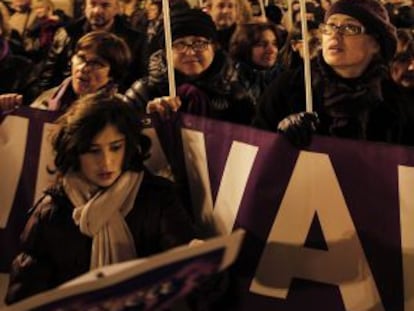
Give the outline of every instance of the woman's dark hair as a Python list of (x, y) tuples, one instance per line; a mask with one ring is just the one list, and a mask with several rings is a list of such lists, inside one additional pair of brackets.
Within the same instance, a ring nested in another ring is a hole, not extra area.
[(112, 33), (104, 31), (92, 31), (80, 38), (75, 47), (75, 53), (82, 51), (90, 51), (109, 63), (110, 67), (110, 71), (109, 75), (115, 82), (122, 81), (129, 69), (129, 65), (131, 61), (131, 52), (128, 46), (123, 39)]
[(276, 24), (270, 23), (248, 23), (238, 25), (235, 32), (230, 40), (229, 53), (232, 58), (237, 61), (241, 61), (250, 64), (252, 55), (252, 50), (255, 44), (259, 42), (264, 31), (268, 30), (272, 31), (275, 35), (277, 44), (279, 49), (280, 40)]
[(266, 16), (272, 23), (277, 24), (281, 24), (283, 13), (282, 9), (278, 6), (274, 4), (269, 4), (269, 5), (265, 7), (265, 14)]
[(148, 156), (148, 151), (150, 146), (150, 142), (149, 138), (141, 134), (141, 121), (136, 111), (133, 107), (126, 103), (117, 95), (109, 95), (100, 93), (85, 96), (75, 102), (56, 122), (58, 126), (52, 137), (52, 146), (55, 153), (55, 158), (54, 163), (56, 168), (60, 173), (64, 174), (70, 170), (77, 172), (80, 168), (79, 156), (87, 152), (94, 137), (109, 124), (115, 126), (125, 137), (125, 156), (123, 164), (123, 170), (128, 170), (139, 171), (143, 169), (143, 162)]

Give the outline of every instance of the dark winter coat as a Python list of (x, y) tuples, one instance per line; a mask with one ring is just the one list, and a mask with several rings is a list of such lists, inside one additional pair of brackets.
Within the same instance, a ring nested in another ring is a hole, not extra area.
[[(177, 94), (180, 98), (182, 102), (181, 111), (225, 121), (244, 124), (250, 124), (254, 112), (253, 101), (238, 80), (237, 73), (229, 57), (220, 50), (216, 50), (213, 62), (207, 70), (196, 78), (191, 78), (175, 71)], [(135, 105), (140, 111), (144, 112), (148, 101), (155, 98), (168, 95), (168, 81), (166, 63), (163, 49), (152, 55), (150, 59), (149, 71), (149, 76), (135, 82), (125, 94), (126, 101)]]
[[(41, 73), (36, 85), (37, 94), (44, 90), (60, 84), (66, 77), (70, 76), (70, 62), (76, 46), (76, 44), (81, 37), (91, 31), (90, 25), (85, 18), (82, 18), (62, 28), (57, 29), (53, 39), (52, 45), (48, 53), (47, 57), (42, 66)], [(146, 50), (146, 38), (145, 34), (139, 32), (131, 29), (124, 23), (120, 17), (115, 17), (114, 23), (111, 32), (124, 39), (130, 48), (133, 59), (130, 67), (131, 69), (124, 80), (119, 83), (121, 91), (127, 89), (135, 80), (144, 76), (147, 71), (147, 62), (148, 56)]]
[[(401, 108), (400, 104), (402, 100), (394, 85), (389, 81), (385, 67), (379, 64), (372, 64), (360, 77), (352, 79), (346, 79), (339, 76), (319, 57), (312, 65), (312, 88), (313, 110), (318, 113), (320, 124), (317, 129), (317, 134), (346, 138), (397, 143), (401, 142), (402, 128)], [(255, 119), (253, 125), (259, 128), (276, 132), (278, 123), (288, 115), (305, 111), (306, 107), (303, 67), (294, 70), (285, 72), (269, 85), (259, 103)]]
[[(6, 303), (12, 303), (32, 295), (55, 287), (71, 279), (89, 271), (92, 239), (82, 234), (72, 219), (73, 205), (60, 186), (47, 190), (44, 198), (34, 207), (22, 236), (22, 251), (13, 262), (10, 277), (10, 281), (6, 299)], [(178, 200), (172, 183), (165, 179), (145, 173), (143, 180), (136, 198), (134, 206), (125, 219), (134, 239), (138, 257), (144, 257), (161, 252), (170, 248), (187, 243), (194, 238), (193, 229), (188, 217), (185, 213)]]
[(272, 67), (268, 69), (260, 69), (256, 68), (252, 65), (247, 64), (239, 61), (236, 65), (236, 69), (238, 72), (238, 77), (240, 82), (244, 87), (253, 99), (255, 104), (256, 104), (270, 82), (276, 78), (282, 71), (282, 67), (277, 64)]
[(13, 54), (9, 49), (8, 44), (6, 47), (0, 42), (0, 55), (0, 65), (0, 94), (9, 93), (18, 93), (24, 95), (26, 100), (26, 92), (28, 88), (29, 84), (31, 80), (33, 68), (33, 64), (31, 60), (25, 57)]

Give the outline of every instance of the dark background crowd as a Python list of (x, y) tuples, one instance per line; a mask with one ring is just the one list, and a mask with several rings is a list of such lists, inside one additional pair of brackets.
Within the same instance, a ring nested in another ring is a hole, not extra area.
[[(62, 82), (73, 74), (73, 57), (78, 40), (90, 31), (99, 30), (111, 32), (123, 39), (127, 44), (132, 57), (125, 68), (111, 68), (109, 79), (117, 92), (126, 93), (126, 98), (145, 111), (148, 102), (158, 97), (168, 95), (168, 89), (160, 87), (167, 81), (153, 81), (161, 79), (159, 69), (163, 67), (158, 56), (164, 53), (162, 5), (160, 0), (87, 0), (63, 1), (41, 0), (2, 0), (0, 4), (1, 13), (0, 20), (1, 49), (0, 70), (1, 79), (0, 90), (4, 110), (20, 103), (37, 107), (47, 107), (51, 96), (56, 102), (56, 96), (64, 97), (69, 102), (80, 94), (58, 94)], [(303, 66), (303, 39), (299, 1), (266, 1), (264, 13), (257, 1), (239, 0), (213, 0), (194, 2), (183, 0), (169, 1), (172, 13), (195, 6), (210, 15), (215, 27), (214, 33), (198, 33), (214, 43), (214, 68), (209, 68), (209, 74), (204, 74), (200, 81), (188, 83), (186, 75), (182, 76), (182, 70), (176, 70), (179, 83), (177, 87), (181, 99), (185, 98), (187, 111), (227, 121), (248, 124), (255, 118), (259, 100), (269, 83), (284, 72)], [(414, 6), (411, 0), (391, 0), (382, 2), (388, 14), (386, 22), (395, 26), (397, 45), (392, 57), (385, 59), (389, 77), (404, 89), (413, 88), (412, 70), (409, 64), (413, 53)], [(315, 61), (322, 50), (320, 25), (324, 22), (325, 14), (333, 3), (329, 0), (306, 1), (309, 57)], [(193, 29), (207, 29), (197, 18), (189, 15), (187, 20), (178, 21), (189, 24), (195, 22)], [(193, 33), (177, 28), (173, 36), (184, 37)], [(208, 103), (208, 108), (188, 103), (194, 101)], [(120, 71), (123, 75), (112, 76), (113, 71)], [(103, 86), (98, 83), (96, 90), (92, 88), (88, 92), (96, 91)], [(409, 96), (412, 100), (412, 92), (407, 92)], [(64, 103), (61, 107), (67, 107), (68, 103)]]

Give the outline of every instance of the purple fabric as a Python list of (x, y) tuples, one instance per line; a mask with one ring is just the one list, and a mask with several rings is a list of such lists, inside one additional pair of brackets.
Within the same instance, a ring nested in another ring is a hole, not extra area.
[(48, 102), (48, 110), (55, 111), (59, 111), (62, 104), (62, 98), (64, 95), (72, 80), (71, 78), (66, 78), (61, 84), (56, 92)]
[[(213, 201), (216, 200), (231, 145), (235, 141), (259, 147), (238, 211), (234, 228), (243, 228), (248, 232), (237, 263), (232, 270), (236, 293), (232, 310), (257, 310), (300, 311), (319, 310), (341, 311), (345, 310), (341, 295), (337, 286), (304, 279), (293, 279), (287, 299), (271, 298), (251, 293), (249, 289), (253, 277), (257, 272), (258, 264), (264, 250), (272, 252), (272, 245), (266, 245), (267, 238), (279, 211), (279, 207), (297, 161), (300, 150), (292, 147), (283, 136), (246, 127), (185, 114), (180, 122), (172, 122), (177, 126), (165, 142), (171, 143), (167, 152), (176, 158), (182, 156), (181, 144), (173, 134), (179, 134), (181, 127), (203, 132)], [(414, 167), (414, 152), (412, 148), (315, 136), (310, 146), (306, 151), (328, 155), (340, 187), (384, 306), (386, 311), (404, 311), (402, 264), (398, 178), (398, 166), (402, 165)], [(40, 136), (44, 122), (57, 117), (56, 113), (32, 110), (27, 108), (18, 110), (14, 114), (30, 118), (29, 136), (22, 176), (20, 180), (9, 222), (12, 226), (0, 230), (0, 249), (5, 250), (0, 257), (0, 271), (6, 271), (18, 243), (18, 236), (25, 221), (24, 215), (33, 200), (35, 179), (38, 167)], [(326, 247), (320, 223), (316, 216), (309, 231), (305, 247), (320, 249)], [(267, 284), (277, 286), (272, 271), (264, 271), (259, 277)], [(338, 241), (337, 247), (348, 241)], [(170, 124), (163, 129), (168, 130)]]
[(193, 85), (188, 83), (185, 83), (178, 87), (177, 94), (180, 98), (182, 102), (182, 106), (179, 111), (190, 113), (195, 115), (204, 116), (209, 116), (209, 100), (207, 96), (204, 91)]
[[(239, 141), (260, 147), (254, 163), (238, 212), (234, 228), (243, 227), (248, 233), (238, 261), (233, 270), (237, 283), (237, 302), (233, 310), (276, 310), (280, 311), (305, 310), (320, 310), (341, 311), (345, 310), (338, 286), (299, 279), (293, 279), (287, 299), (271, 298), (254, 294), (249, 291), (251, 280), (255, 273), (269, 234), (300, 151), (292, 147), (282, 136), (237, 125), (185, 115), (183, 122), (184, 127), (204, 132), (212, 193), (215, 201), (230, 147), (232, 141)], [(414, 166), (414, 154), (411, 149), (397, 146), (336, 139), (324, 137), (315, 137), (308, 151), (328, 154), (334, 169), (377, 286), (384, 306), (387, 311), (403, 311), (403, 288), (399, 206), (397, 170), (399, 164)], [(308, 238), (315, 244), (324, 244), (317, 222), (311, 228)], [(265, 271), (269, 275), (267, 282), (272, 285), (271, 271)]]

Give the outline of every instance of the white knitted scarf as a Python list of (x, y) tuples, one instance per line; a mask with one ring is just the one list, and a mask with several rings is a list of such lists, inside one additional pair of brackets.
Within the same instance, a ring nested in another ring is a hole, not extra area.
[(101, 190), (92, 185), (78, 174), (74, 173), (67, 173), (63, 179), (63, 187), (70, 200), (75, 206), (72, 216), (75, 223), (83, 234), (92, 237), (93, 241), (92, 244), (90, 270), (92, 269), (106, 265), (136, 258), (136, 252), (134, 240), (130, 231), (125, 221), (125, 217), (134, 206), (135, 199), (142, 181), (144, 173), (139, 173), (128, 171), (122, 174), (113, 185), (108, 188)]

